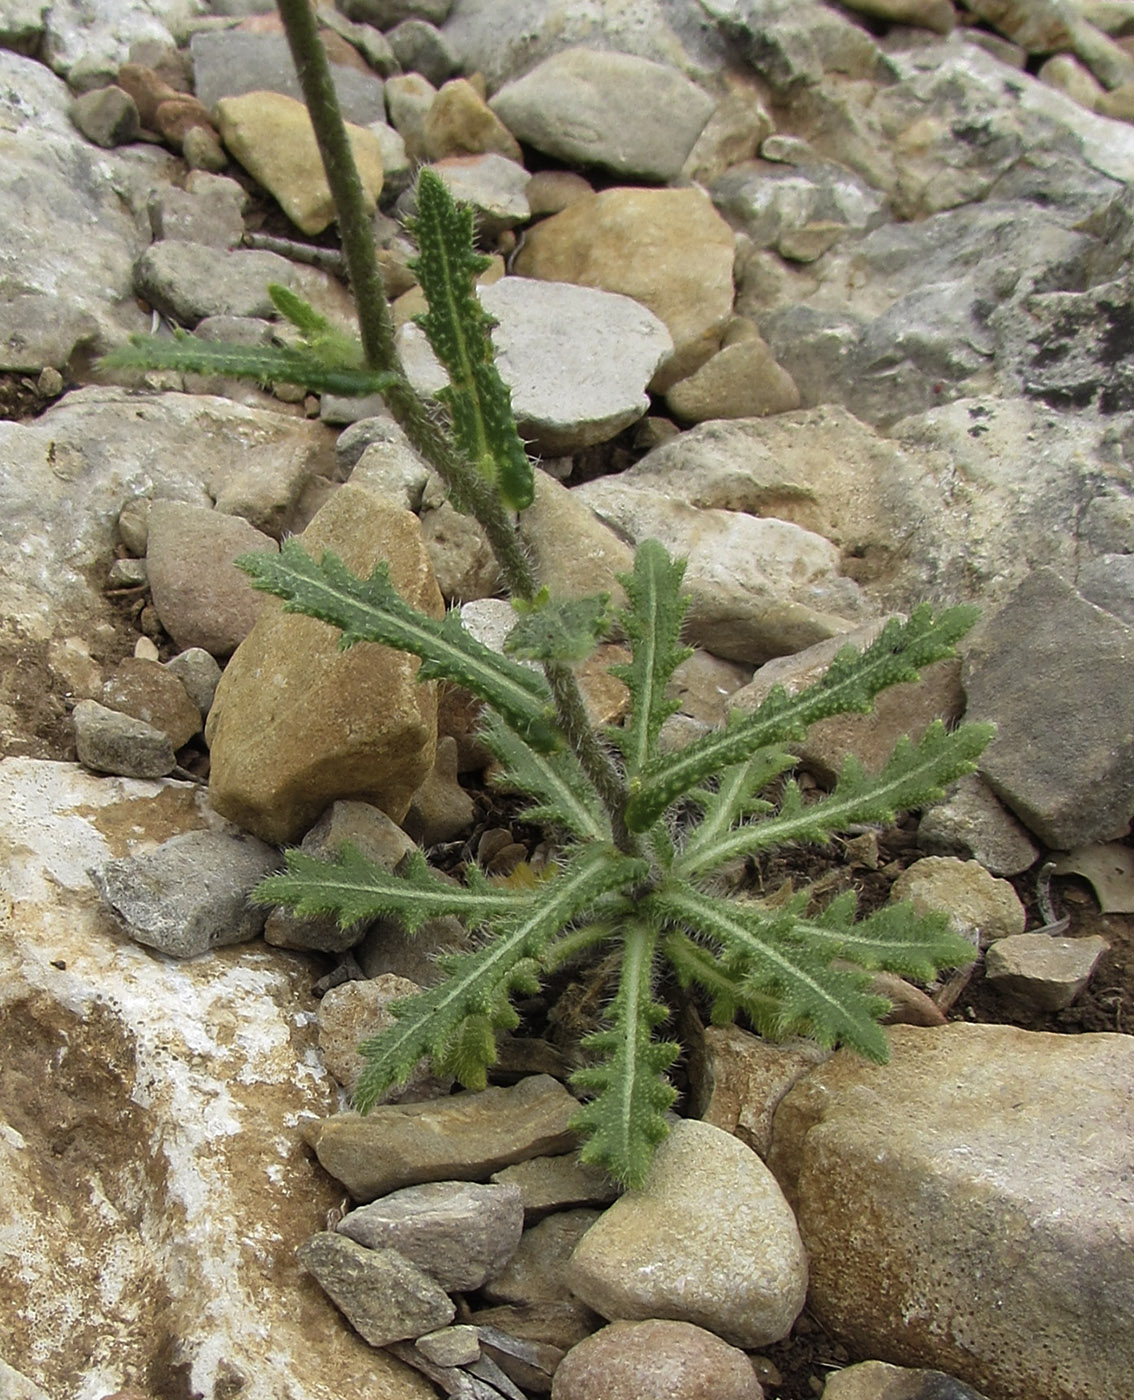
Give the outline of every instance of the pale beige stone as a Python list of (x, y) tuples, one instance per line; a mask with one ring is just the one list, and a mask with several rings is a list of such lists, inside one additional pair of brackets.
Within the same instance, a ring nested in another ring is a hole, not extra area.
[(777, 1110), (770, 1164), (793, 1202), (811, 1263), (810, 1310), (860, 1355), (889, 1357), (895, 1363), (941, 1369), (990, 1396), (1042, 1396), (1055, 1400), (1126, 1395), (1134, 1362), (1134, 1250), (1134, 1199), (1129, 1186), (1130, 1144), (1134, 1129), (1134, 1037), (1116, 1034), (1056, 1035), (1003, 1026), (956, 1023), (931, 1029), (900, 1026), (889, 1029), (890, 1062), (882, 1067), (843, 1050), (796, 1085)]
[(458, 78), (444, 84), (433, 100), (425, 119), (422, 135), (425, 153), (429, 160), (434, 161), (453, 156), (494, 152), (518, 163), (524, 161), (520, 145), (467, 79)]
[(660, 393), (695, 370), (716, 350), (733, 305), (734, 235), (703, 190), (693, 187), (684, 189), (613, 188), (578, 201), (532, 229), (515, 261), (514, 271), (520, 275), (595, 287), (630, 296), (655, 313), (667, 326), (676, 350), (656, 373), (651, 386)]
[(932, 856), (922, 858), (903, 871), (891, 888), (891, 900), (909, 900), (919, 913), (945, 912), (958, 932), (983, 946), (996, 940), (1022, 934), (1026, 921), (1026, 913), (1012, 885), (1006, 880), (993, 877), (978, 861)]
[[(216, 110), (221, 136), (228, 151), (276, 198), (287, 215), (303, 233), (321, 233), (335, 218), (334, 206), (308, 113), (303, 103), (279, 93), (258, 91), (219, 100)], [(364, 202), (371, 213), (376, 208), (383, 181), (381, 144), (372, 131), (347, 123), (347, 134), (363, 186)]]
[[(417, 658), (367, 642), (342, 652), (337, 629), (310, 617), (282, 612), (280, 604), (271, 604), (234, 655), (219, 684), (206, 731), (212, 754), (210, 793), (215, 809), (270, 842), (295, 841), (332, 801), (350, 796), (372, 803), (400, 822), (413, 794), (433, 765), (436, 737), (436, 701), (433, 686), (416, 684)], [(299, 539), (316, 556), (330, 548), (363, 578), (383, 559), (389, 561), (391, 581), (408, 603), (438, 617), (444, 609), (413, 515), (348, 482), (331, 497)]]
[(1098, 935), (1082, 937), (1059, 937), (1037, 931), (999, 939), (989, 947), (986, 962), (986, 978), (1001, 991), (1045, 1010), (1056, 1011), (1069, 1006), (1087, 985), (1101, 957), (1109, 948), (1107, 941)]
[(666, 395), (666, 404), (678, 419), (691, 423), (720, 419), (760, 417), (797, 409), (801, 403), (799, 391), (789, 373), (779, 365), (763, 339), (756, 336), (725, 346), (690, 376), (673, 385)]
[(643, 1190), (627, 1192), (592, 1226), (574, 1252), (566, 1276), (572, 1290), (585, 1303), (607, 1317), (631, 1320), (670, 1318), (705, 1327), (736, 1346), (752, 1349), (785, 1337), (802, 1307), (807, 1289), (807, 1262), (792, 1214), (773, 1177), (757, 1155), (732, 1136), (702, 1121), (680, 1120), (659, 1147)]

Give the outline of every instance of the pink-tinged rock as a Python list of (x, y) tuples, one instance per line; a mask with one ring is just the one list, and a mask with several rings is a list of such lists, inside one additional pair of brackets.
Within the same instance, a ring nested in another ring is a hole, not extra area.
[(649, 1320), (638, 1322), (615, 1322), (573, 1347), (555, 1371), (551, 1400), (651, 1400), (762, 1400), (763, 1392), (747, 1355), (699, 1326), (672, 1320)]
[[(381, 807), (395, 822), (404, 818), (411, 796), (433, 766), (436, 738), (436, 700), (433, 686), (416, 684), (417, 659), (371, 642), (339, 651), (339, 630), (308, 616), (287, 613), (272, 603), (236, 653), (219, 684), (205, 732), (212, 752), (210, 796), (216, 810), (269, 842), (295, 841), (334, 800), (354, 797)], [(383, 558), (389, 562), (391, 580), (405, 601), (436, 618), (444, 609), (422, 542), (418, 522), (410, 512), (385, 504), (371, 492), (346, 484), (330, 498), (298, 540), (317, 557), (325, 548), (334, 551), (356, 574), (366, 577)]]

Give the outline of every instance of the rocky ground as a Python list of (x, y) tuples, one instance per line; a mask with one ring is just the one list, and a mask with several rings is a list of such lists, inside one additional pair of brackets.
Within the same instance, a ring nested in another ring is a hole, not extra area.
[[(563, 595), (614, 587), (638, 539), (654, 536), (688, 560), (690, 660), (680, 672), (681, 725), (691, 733), (821, 670), (845, 638), (866, 642), (891, 612), (968, 600), (984, 612), (961, 657), (882, 697), (875, 715), (817, 725), (799, 754), (802, 781), (822, 788), (852, 752), (869, 765), (940, 715), (997, 722), (980, 771), (934, 810), (737, 870), (737, 892), (810, 887), (817, 903), (853, 886), (866, 908), (900, 897), (947, 909), (979, 954), (971, 972), (925, 989), (895, 982), (891, 1064), (704, 1026), (704, 1007), (681, 1001), (681, 1113), (645, 1191), (621, 1197), (574, 1161), (566, 1074), (607, 990), (603, 967), (528, 1002), (487, 1094), (463, 1096), (426, 1073), (364, 1120), (346, 1111), (358, 1041), (464, 932), (444, 923), (413, 944), (387, 925), (351, 930), (248, 907), (246, 893), (288, 842), (329, 850), (349, 838), (392, 865), (416, 842), (439, 868), (509, 874), (554, 852), (516, 804), (486, 787), (468, 703), (417, 685), (404, 658), (337, 652), (321, 624), (279, 614), (230, 565), (297, 532), (365, 571), (382, 557), (419, 607), (455, 606), (486, 641), (507, 624), (489, 551), (374, 403), (167, 373), (110, 378), (96, 360), (133, 331), (179, 327), (254, 345), (279, 332), (265, 284), (279, 280), (347, 326), (331, 216), (279, 25), (253, 1), (152, 0), (96, 12), (71, 0), (7, 0), (0, 7), (0, 1108), (0, 1394), (39, 1400), (408, 1400), (417, 1396), (887, 1400), (915, 1396), (1116, 1400), (1134, 1369), (1134, 1206), (1129, 1177), (1134, 1008), (1134, 701), (1134, 397), (1130, 263), (1134, 231), (1134, 5), (1130, 0), (847, 0), (348, 1), (320, 12), (365, 182), (406, 363), (422, 389), (438, 387), (402, 229), (416, 164), (428, 161), (479, 213), (500, 365), (543, 473), (522, 530), (542, 578)], [(614, 645), (581, 677), (595, 717), (619, 717)]]

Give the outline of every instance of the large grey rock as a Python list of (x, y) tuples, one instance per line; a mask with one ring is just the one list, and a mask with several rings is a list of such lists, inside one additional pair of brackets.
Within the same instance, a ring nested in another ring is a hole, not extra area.
[(719, 83), (723, 64), (732, 46), (713, 23), (707, 22), (703, 13), (675, 0), (627, 0), (613, 7), (602, 0), (555, 0), (516, 0), (503, 9), (493, 0), (456, 0), (442, 29), (464, 72), (483, 72), (491, 92), (519, 77), (548, 56), (578, 45), (632, 55), (670, 66), (705, 84)]
[(271, 317), (276, 313), (267, 288), (272, 281), (290, 287), (293, 281), (292, 264), (278, 254), (257, 250), (220, 250), (198, 243), (165, 238), (147, 248), (135, 268), (135, 285), (138, 293), (171, 320), (191, 328), (206, 316)]
[[(96, 152), (73, 127), (68, 116), (70, 97), (65, 84), (34, 60), (0, 49), (0, 129), (3, 133), (3, 159), (0, 163), (0, 243), (6, 266), (19, 274), (7, 276), (0, 294), (0, 368), (37, 372), (44, 366), (66, 367), (76, 348), (120, 337), (124, 328), (142, 330), (144, 321), (130, 299), (131, 267), (148, 241), (148, 229), (141, 216), (145, 187), (164, 170), (164, 157), (156, 151)], [(82, 238), (61, 237), (67, 229), (83, 229)]]
[(502, 87), (491, 101), (492, 109), (518, 139), (559, 160), (605, 168), (620, 176), (663, 182), (676, 178), (715, 105), (711, 97), (673, 68), (631, 55), (581, 47), (564, 50), (546, 59), (522, 77)]
[(843, 1050), (793, 1088), (777, 1110), (770, 1163), (794, 1204), (810, 1261), (809, 1307), (861, 1355), (885, 1355), (902, 1364), (940, 1369), (991, 1395), (1019, 1400), (1039, 1392), (1058, 1400), (1123, 1393), (1134, 1357), (1134, 1258), (1126, 1244), (1134, 1225), (1128, 1168), (1134, 1109), (1129, 1087), (1134, 1065), (1134, 1039), (1116, 1034), (1054, 1035), (1001, 1026), (956, 1024), (934, 1029), (893, 1027), (890, 1064), (876, 1067)]
[[(282, 35), (245, 33), (228, 30), (196, 32), (190, 42), (196, 95), (210, 109), (221, 99), (256, 91), (274, 91), (301, 101), (303, 96), (286, 38)], [(377, 76), (333, 62), (330, 73), (344, 118), (360, 125), (386, 121), (382, 82)]]
[(0, 984), (0, 1228), (9, 1247), (0, 1260), (0, 1355), (54, 1400), (113, 1393), (149, 1376), (156, 1393), (232, 1394), (268, 1400), (427, 1400), (431, 1387), (336, 1324), (333, 1307), (304, 1280), (293, 1253), (342, 1196), (299, 1141), (297, 1120), (333, 1109), (338, 1091), (320, 1065), (309, 1007), (311, 970), (293, 956), (255, 945), (216, 950), (210, 957), (179, 962), (156, 956), (119, 935), (90, 887), (86, 869), (185, 832), (219, 827), (195, 784), (97, 778), (69, 764), (10, 758), (0, 762)]
[(966, 645), (965, 676), (969, 719), (995, 721), (998, 732), (980, 759), (980, 772), (1007, 806), (1048, 846), (1065, 850), (1087, 842), (1104, 842), (1126, 835), (1134, 809), (1134, 707), (1129, 681), (1134, 655), (1134, 632), (1111, 614), (1087, 602), (1052, 570), (1039, 568), (1019, 586), (1003, 609), (983, 620)]
[(807, 1291), (807, 1259), (791, 1212), (772, 1175), (753, 1151), (724, 1131), (696, 1120), (679, 1120), (658, 1150), (643, 1190), (629, 1192), (607, 1210), (575, 1249), (566, 1275), (573, 1293), (606, 1317), (637, 1320), (666, 1317), (705, 1327), (738, 1347), (758, 1348), (787, 1335), (800, 1311)]
[(512, 403), (520, 432), (535, 452), (549, 456), (565, 455), (607, 440), (640, 418), (650, 406), (645, 386), (674, 346), (660, 318), (629, 298), (592, 288), (510, 276), (479, 290), (479, 300), (498, 323), (492, 334), (501, 375), (512, 390)]
[(44, 60), (56, 73), (66, 76), (79, 62), (87, 66), (101, 62), (114, 69), (129, 57), (133, 45), (148, 42), (171, 47), (185, 34), (189, 24), (199, 13), (195, 0), (147, 0), (142, 4), (121, 5), (112, 0), (53, 0), (46, 10), (41, 52)]

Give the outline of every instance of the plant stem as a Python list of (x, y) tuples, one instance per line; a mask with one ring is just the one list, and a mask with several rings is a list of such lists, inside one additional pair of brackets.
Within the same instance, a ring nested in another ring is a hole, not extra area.
[(375, 252), (371, 222), (312, 6), (305, 0), (277, 1), (336, 209), (342, 246), (358, 314), (361, 337), (368, 367), (397, 374), (399, 380), (383, 392), (383, 399), (412, 445), (481, 523), (513, 596), (530, 599), (535, 591), (535, 578), (512, 523), (490, 483), (456, 453), (407, 379), (394, 343), (394, 327)]

